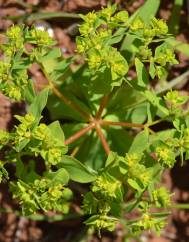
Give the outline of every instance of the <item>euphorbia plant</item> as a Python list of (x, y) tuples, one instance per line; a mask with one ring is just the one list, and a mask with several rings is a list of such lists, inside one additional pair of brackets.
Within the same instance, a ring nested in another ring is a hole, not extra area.
[[(151, 82), (162, 78), (167, 75), (167, 69), (172, 65), (178, 63), (172, 48), (168, 45), (168, 41), (171, 37), (168, 33), (168, 28), (164, 20), (153, 18), (148, 22), (137, 16), (129, 18), (127, 11), (116, 11), (116, 4), (95, 12), (80, 16), (85, 22), (78, 27), (81, 35), (76, 38), (77, 48), (77, 55), (72, 58), (64, 58), (59, 48), (54, 47), (55, 43), (46, 32), (33, 27), (13, 26), (6, 32), (6, 43), (1, 46), (3, 57), (0, 63), (0, 87), (3, 94), (16, 101), (25, 100), (27, 112), (24, 116), (15, 116), (19, 123), (9, 132), (1, 130), (0, 134), (1, 146), (3, 157), (0, 163), (0, 181), (9, 181), (10, 189), (14, 198), (18, 199), (24, 215), (29, 215), (41, 211), (54, 211), (67, 214), (75, 195), (69, 187), (69, 180), (78, 183), (89, 183), (88, 190), (82, 195), (81, 214), (89, 216), (85, 223), (99, 231), (103, 229), (113, 231), (117, 222), (123, 223), (127, 229), (135, 233), (139, 233), (145, 229), (159, 231), (164, 227), (167, 210), (170, 206), (170, 193), (160, 183), (161, 174), (167, 168), (173, 167), (177, 157), (181, 157), (182, 163), (189, 155), (189, 130), (188, 111), (181, 107), (188, 101), (188, 96), (181, 96), (177, 90), (158, 89), (152, 88)], [(30, 79), (30, 68), (34, 63), (38, 64), (47, 80), (46, 86), (37, 95), (34, 89), (34, 81)], [(119, 51), (119, 47), (124, 38), (130, 39), (132, 53)], [(163, 129), (157, 132), (153, 131), (153, 126), (163, 121), (172, 123), (172, 128)], [(42, 113), (45, 106), (49, 111), (52, 123), (48, 124), (41, 121)], [(123, 220), (124, 213), (130, 213), (134, 210), (138, 210), (138, 216), (133, 220)], [(15, 164), (15, 173), (13, 178), (9, 179), (7, 164)], [(85, 63), (75, 69), (69, 66), (77, 59), (82, 59)], [(37, 166), (40, 161), (44, 167), (38, 171)], [(130, 70), (136, 70), (136, 76), (130, 74)], [(161, 210), (154, 212), (154, 208)]]

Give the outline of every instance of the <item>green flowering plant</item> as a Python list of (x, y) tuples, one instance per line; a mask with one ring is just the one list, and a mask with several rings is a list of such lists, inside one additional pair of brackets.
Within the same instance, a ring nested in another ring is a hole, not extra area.
[[(22, 116), (16, 115), (18, 123), (10, 132), (0, 130), (0, 146), (3, 156), (0, 162), (0, 182), (9, 182), (11, 192), (14, 198), (18, 200), (25, 216), (41, 212), (53, 211), (65, 214), (71, 213), (70, 207), (75, 195), (69, 185), (77, 183), (88, 183), (87, 190), (80, 198), (80, 216), (86, 216), (85, 224), (98, 231), (99, 235), (102, 229), (113, 231), (118, 223), (122, 223), (126, 230), (134, 235), (140, 233), (144, 230), (153, 230), (159, 233), (166, 223), (166, 216), (171, 205), (171, 194), (160, 183), (162, 173), (167, 168), (171, 168), (180, 157), (182, 164), (189, 156), (189, 127), (188, 110), (182, 107), (188, 100), (188, 96), (183, 96), (177, 91), (166, 87), (162, 89), (152, 88), (151, 81), (166, 78), (168, 68), (178, 63), (173, 48), (168, 43), (173, 37), (169, 34), (167, 25), (164, 20), (152, 17), (146, 20), (142, 14), (145, 4), (136, 16), (129, 16), (126, 11), (118, 11), (116, 5), (112, 5), (97, 12), (92, 12), (81, 16), (83, 23), (79, 25), (80, 36), (76, 37), (77, 55), (67, 59), (63, 57), (60, 49), (55, 46), (56, 42), (51, 39), (46, 31), (39, 30), (35, 26), (29, 27), (22, 25), (16, 25), (9, 28), (5, 35), (6, 41), (1, 47), (3, 55), (0, 65), (0, 91), (14, 101), (25, 101), (27, 105), (26, 114)], [(30, 77), (29, 72), (32, 64), (38, 64), (47, 81), (46, 87), (36, 94), (34, 81)], [(155, 132), (152, 127), (163, 121), (171, 122), (173, 127)], [(44, 108), (48, 109), (52, 123), (48, 124), (42, 121)], [(137, 211), (138, 216), (133, 220), (123, 220), (124, 214)], [(13, 165), (16, 169), (14, 178), (9, 179), (9, 172), (7, 164)], [(85, 62), (74, 69), (71, 65), (78, 57)], [(133, 67), (136, 71), (136, 77), (131, 76), (129, 72)], [(37, 163), (41, 163), (43, 168), (39, 171), (37, 167)], [(155, 208), (161, 210), (157, 213), (153, 212)]]

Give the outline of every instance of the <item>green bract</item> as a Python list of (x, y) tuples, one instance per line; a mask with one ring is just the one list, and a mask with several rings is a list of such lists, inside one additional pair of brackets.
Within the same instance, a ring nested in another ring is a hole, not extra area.
[[(80, 35), (76, 38), (77, 54), (74, 58), (64, 58), (60, 49), (53, 46), (55, 42), (50, 37), (47, 31), (40, 30), (35, 27), (13, 26), (6, 32), (6, 43), (1, 46), (3, 57), (0, 63), (0, 89), (4, 95), (15, 101), (25, 100), (27, 112), (22, 116), (16, 115), (17, 123), (10, 132), (0, 130), (0, 147), (2, 154), (0, 165), (0, 182), (5, 182), (9, 179), (12, 194), (19, 202), (24, 215), (30, 215), (34, 213), (51, 211), (63, 213), (69, 213), (69, 208), (73, 197), (77, 203), (74, 191), (78, 191), (77, 183), (90, 183), (85, 187), (82, 197), (80, 216), (85, 216), (85, 224), (100, 232), (104, 229), (113, 231), (117, 223), (122, 223), (124, 230), (134, 235), (140, 233), (144, 230), (154, 230), (159, 233), (165, 224), (167, 210), (171, 205), (169, 192), (160, 184), (162, 172), (167, 168), (172, 168), (177, 160), (182, 162), (189, 157), (189, 124), (187, 102), (189, 97), (180, 94), (177, 90), (169, 90), (177, 83), (178, 79), (166, 84), (167, 70), (178, 63), (173, 48), (168, 44), (171, 38), (165, 21), (154, 17), (154, 11), (151, 18), (144, 16), (144, 9), (138, 9), (138, 15), (129, 17), (127, 11), (118, 11), (116, 5), (112, 5), (97, 12), (93, 12), (80, 16), (83, 20), (79, 27)], [(34, 82), (30, 79), (28, 74), (33, 64), (37, 64), (47, 81), (46, 87), (36, 94)], [(172, 128), (165, 127), (155, 132), (154, 126), (163, 121), (170, 123)], [(137, 210), (136, 217), (132, 221), (125, 219), (124, 214)], [(15, 174), (9, 178), (8, 165), (15, 167)], [(78, 68), (71, 68), (77, 58), (83, 62)], [(50, 115), (46, 121), (45, 116), (46, 112)], [(155, 209), (160, 209), (158, 213), (151, 212)], [(159, 79), (166, 83), (164, 87)]]

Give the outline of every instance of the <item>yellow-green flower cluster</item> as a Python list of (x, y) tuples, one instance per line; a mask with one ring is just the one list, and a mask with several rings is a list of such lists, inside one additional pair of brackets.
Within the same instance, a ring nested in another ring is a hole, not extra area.
[(106, 198), (114, 200), (120, 200), (122, 199), (121, 194), (121, 182), (113, 177), (107, 174), (106, 174), (99, 176), (93, 184), (91, 190), (95, 193), (102, 198)]
[(166, 101), (170, 102), (173, 106), (180, 104), (183, 104), (183, 96), (182, 96), (178, 93), (180, 92), (176, 90), (172, 90), (168, 92), (167, 93), (164, 97)]
[[(127, 62), (124, 58), (115, 48), (111, 47), (109, 51), (109, 58), (107, 54), (107, 61), (106, 59), (107, 65), (111, 71), (112, 80), (118, 80), (120, 78), (125, 76), (128, 70), (128, 64)], [(117, 85), (115, 82), (115, 86)], [(112, 85), (114, 85), (113, 83)], [(120, 85), (119, 83), (118, 85)]]
[(96, 49), (91, 50), (88, 59), (88, 64), (91, 71), (98, 71), (102, 66), (102, 68), (106, 66), (107, 69), (108, 67), (111, 71), (112, 80), (116, 80), (122, 77), (127, 73), (128, 69), (128, 65), (125, 59), (124, 58), (115, 48), (111, 47), (107, 47), (102, 50), (94, 50)]
[(135, 164), (134, 166), (129, 169), (128, 170), (128, 177), (133, 180), (140, 184), (141, 188), (146, 188), (149, 184), (150, 186), (150, 183), (152, 179), (153, 174), (151, 169), (150, 168), (146, 168), (144, 165), (140, 164)]
[(165, 101), (166, 101), (168, 106), (169, 106), (170, 112), (170, 114), (175, 114), (176, 116), (180, 116), (184, 114), (184, 109), (180, 106), (182, 105), (186, 103), (186, 102), (189, 98), (188, 96), (182, 95), (178, 92), (180, 91), (174, 90), (172, 90), (168, 92), (167, 93), (164, 97)]
[(113, 217), (112, 217), (105, 215), (95, 215), (91, 217), (86, 221), (85, 220), (85, 224), (86, 224), (94, 229), (98, 231), (100, 237), (100, 230), (104, 229), (109, 231), (113, 231), (115, 228), (117, 221), (118, 220)]
[(8, 29), (6, 33), (6, 37), (8, 38), (8, 45), (7, 43), (8, 51), (9, 55), (7, 56), (13, 56), (11, 55), (15, 54), (16, 50), (19, 49), (23, 48), (24, 43), (23, 30), (23, 26), (17, 26), (19, 25), (14, 26), (14, 25)]
[[(89, 13), (85, 16), (81, 16), (85, 22), (79, 28), (81, 36), (76, 38), (77, 48), (77, 52), (84, 54), (88, 63), (89, 68), (92, 75), (91, 82), (97, 79), (103, 73), (107, 72), (110, 77), (108, 81), (109, 83), (109, 89), (111, 89), (115, 86), (120, 86), (125, 76), (128, 71), (128, 64), (125, 58), (119, 53), (117, 49), (112, 47), (113, 43), (111, 41), (115, 28), (119, 26), (123, 28), (124, 30), (127, 25), (128, 15), (127, 11), (123, 11), (115, 13), (116, 9), (115, 5), (103, 9), (96, 13), (93, 12)], [(104, 83), (104, 86), (107, 86), (107, 83)], [(102, 80), (105, 82), (107, 80)]]
[(141, 160), (141, 156), (140, 155), (135, 153), (131, 154), (129, 154), (127, 153), (125, 157), (125, 161), (126, 163), (129, 167), (130, 168), (134, 166), (140, 162)]
[(114, 178), (114, 177), (107, 173), (102, 173), (102, 174), (98, 176), (96, 180), (93, 183), (91, 188), (91, 192), (88, 192), (84, 197), (83, 203), (83, 207), (85, 214), (89, 214), (92, 215), (85, 223), (89, 226), (94, 228), (98, 230), (99, 231), (102, 229), (106, 229), (110, 231), (112, 231), (115, 227), (117, 221), (118, 220), (108, 215), (110, 214), (109, 213), (112, 208), (112, 204), (116, 204), (118, 211), (120, 208), (120, 203), (122, 202), (123, 198), (122, 188), (122, 184), (119, 180)]
[(145, 28), (145, 25), (144, 20), (143, 22), (141, 18), (138, 18), (136, 19), (130, 24), (130, 28), (132, 31), (136, 31), (141, 30)]
[(31, 139), (32, 135), (32, 129), (34, 125), (35, 121), (35, 117), (31, 114), (26, 114), (26, 115), (22, 117), (23, 116), (18, 116), (17, 114), (16, 118), (21, 122), (16, 128), (15, 135), (15, 143), (19, 143), (26, 138), (27, 139)]
[(153, 39), (153, 38), (166, 35), (168, 32), (168, 27), (165, 21), (161, 19), (158, 19), (154, 17), (154, 18), (151, 19), (150, 24), (146, 24), (141, 18), (137, 18), (133, 21), (132, 21), (130, 25), (130, 29), (134, 32), (136, 31), (140, 31), (141, 37), (143, 37), (145, 40), (145, 42), (150, 43)]
[(170, 198), (171, 196), (169, 192), (168, 192), (166, 188), (162, 187), (158, 189), (157, 189), (152, 192), (153, 199), (155, 203), (155, 205), (159, 208), (166, 208), (170, 206), (171, 204)]
[(176, 161), (176, 156), (174, 150), (170, 147), (166, 145), (162, 145), (156, 148), (156, 152), (158, 159), (158, 160), (161, 164), (162, 165), (166, 167), (171, 168), (173, 167)]
[(128, 13), (125, 11), (121, 11), (115, 14), (116, 9), (115, 5), (104, 8), (103, 8), (103, 9), (97, 13), (91, 12), (86, 15), (81, 15), (82, 19), (84, 20), (84, 22), (79, 28), (80, 33), (82, 37), (78, 37), (76, 40), (77, 44), (77, 49), (79, 53), (83, 53), (87, 51), (91, 48), (103, 49), (105, 45), (106, 42), (111, 39), (112, 34), (112, 30), (121, 23), (125, 25), (126, 26), (128, 18)]
[(34, 27), (29, 31), (29, 36), (27, 36), (28, 43), (29, 42), (33, 43), (31, 44), (36, 44), (38, 46), (48, 46), (54, 44), (54, 42), (51, 37), (50, 37), (48, 32), (40, 29), (38, 29)]
[(162, 66), (164, 66), (168, 63), (173, 64), (178, 64), (178, 62), (175, 57), (175, 55), (173, 51), (174, 50), (172, 50), (168, 48), (163, 48), (161, 51), (156, 54), (155, 53), (154, 61)]
[(155, 56), (150, 58), (151, 66), (151, 68), (153, 64), (155, 71), (154, 75), (157, 75), (159, 79), (166, 75), (166, 66), (169, 65), (173, 65), (178, 64), (178, 60), (177, 62), (174, 52), (175, 51), (168, 46), (168, 45), (163, 44), (158, 47), (157, 47), (155, 52)]
[(189, 128), (185, 128), (187, 129), (184, 129), (183, 134), (183, 136), (181, 140), (181, 146), (183, 146), (187, 151), (189, 148)]
[(10, 81), (11, 78), (10, 73), (11, 64), (9, 63), (5, 63), (7, 62), (0, 61), (0, 84), (6, 82), (6, 81)]
[[(128, 13), (125, 11), (121, 11), (115, 14), (116, 10), (116, 6), (114, 4), (113, 6), (109, 6), (105, 8), (102, 9), (102, 10), (95, 13), (96, 12), (89, 12), (88, 14), (84, 15), (80, 15), (84, 22), (79, 28), (80, 34), (84, 37), (90, 38), (87, 40), (91, 41), (93, 36), (95, 39), (98, 35), (98, 32), (105, 31), (110, 28), (111, 29), (115, 27), (121, 25), (119, 24), (126, 26), (127, 24), (128, 17)], [(100, 26), (101, 28), (103, 24), (103, 30), (99, 28)]]
[(55, 138), (57, 137), (53, 137), (50, 130), (47, 125), (46, 125), (42, 123), (38, 127), (34, 129), (32, 137), (36, 140), (38, 141), (38, 146), (36, 152), (37, 153), (38, 153), (42, 156), (45, 161), (47, 166), (55, 165), (60, 162), (63, 154), (65, 154), (65, 147), (63, 143), (64, 142), (60, 143), (60, 141)]
[(8, 179), (9, 177), (8, 173), (4, 167), (4, 165), (3, 161), (0, 160), (0, 184), (2, 182), (3, 178)]
[(24, 117), (18, 116), (15, 117), (22, 123), (17, 126), (16, 125), (15, 138), (15, 144), (20, 144), (26, 140), (28, 140), (29, 144), (25, 149), (30, 152), (34, 152), (36, 156), (40, 154), (45, 161), (46, 165), (48, 166), (55, 165), (61, 161), (62, 157), (62, 155), (66, 153), (66, 148), (64, 145), (63, 140), (62, 142), (52, 135), (51, 131), (47, 125), (43, 123), (42, 123), (37, 126), (35, 125), (36, 123), (35, 117), (31, 114), (26, 114)]
[(153, 230), (159, 234), (162, 228), (164, 228), (166, 223), (165, 222), (163, 219), (159, 219), (154, 217), (151, 215), (147, 213), (145, 213), (140, 220), (140, 221), (135, 222), (132, 226), (132, 232), (136, 234), (140, 233), (145, 230)]
[(57, 211), (65, 213), (68, 213), (69, 209), (69, 203), (68, 201), (72, 198), (72, 194), (71, 190), (67, 188), (62, 184), (53, 183), (52, 181), (46, 178), (36, 180), (32, 183), (24, 183), (26, 182), (20, 180), (16, 183), (12, 183), (11, 185), (11, 189), (13, 193), (13, 196), (19, 200), (21, 205), (22, 205), (23, 214), (28, 215), (36, 213), (39, 209), (41, 209), (45, 211)]
[(4, 94), (14, 100), (19, 101), (20, 101), (22, 97), (22, 93), (24, 92), (24, 88), (25, 88), (28, 82), (28, 78), (27, 71), (25, 70), (19, 70), (19, 72), (14, 70), (13, 70), (12, 66), (13, 65), (8, 62), (0, 61), (0, 86), (1, 92), (2, 90)]
[(7, 146), (5, 145), (9, 142), (10, 138), (10, 134), (9, 133), (5, 131), (0, 129), (0, 150), (3, 146)]
[[(141, 155), (137, 154), (133, 153), (135, 154), (126, 154), (125, 160), (125, 164), (128, 166), (127, 171), (128, 177), (130, 182), (129, 183), (131, 186), (133, 181), (135, 181), (141, 188), (142, 189), (146, 188), (150, 183), (152, 179), (153, 174), (151, 168), (146, 168), (141, 162)], [(132, 181), (131, 180), (132, 178)]]
[[(49, 35), (47, 31), (43, 31), (38, 29), (33, 26), (30, 28), (25, 28), (22, 26), (17, 25), (9, 28), (5, 35), (6, 42), (0, 46), (3, 52), (3, 60), (0, 61), (0, 89), (3, 94), (16, 101), (20, 101), (24, 99), (27, 88), (29, 88), (30, 84), (28, 74), (28, 69), (32, 64), (38, 60), (49, 51), (48, 47), (54, 44), (54, 42)], [(28, 50), (28, 44), (30, 44), (30, 50)], [(35, 48), (31, 47), (32, 44)]]
[[(107, 215), (110, 210), (111, 210), (111, 206), (107, 200), (106, 202), (105, 196), (102, 200), (102, 197), (98, 199), (96, 196), (94, 196), (92, 192), (87, 192), (89, 193), (85, 194), (83, 201), (83, 206), (82, 206), (85, 213), (86, 214), (92, 215), (96, 214), (100, 214)], [(99, 196), (99, 195), (100, 194), (96, 195)]]
[(153, 28), (153, 30), (156, 34), (157, 35), (166, 35), (168, 32), (168, 27), (165, 21), (166, 20), (160, 19), (158, 19), (154, 17), (153, 19), (152, 17), (151, 24)]
[(137, 18), (133, 21), (130, 24), (130, 30), (132, 34), (134, 34), (141, 44), (137, 47), (136, 53), (139, 58), (144, 61), (150, 63), (150, 67), (149, 72), (152, 78), (156, 77), (157, 75), (159, 79), (166, 75), (166, 69), (165, 67), (169, 64), (170, 65), (178, 64), (178, 62), (175, 57), (174, 51), (171, 47), (164, 43), (155, 48), (155, 54), (153, 57), (153, 52), (151, 48), (150, 44), (161, 41), (163, 37), (164, 38), (168, 37), (168, 27), (165, 21), (161, 19), (154, 18), (151, 19), (151, 20), (148, 24), (144, 22), (141, 18)]
[(77, 44), (77, 49), (78, 53), (83, 53), (90, 50), (90, 49), (94, 48), (96, 50), (103, 51), (104, 46), (105, 42), (109, 39), (112, 33), (112, 30), (108, 29), (99, 29), (97, 33), (95, 32), (93, 35), (93, 39), (92, 37), (89, 41), (87, 38), (81, 37), (78, 36), (76, 40)]
[(90, 35), (94, 30), (93, 28), (96, 27), (94, 26), (98, 24), (96, 22), (98, 18), (96, 13), (92, 12), (91, 12), (86, 15), (85, 16), (81, 15), (82, 18), (84, 19), (85, 23), (80, 26), (79, 29), (81, 35), (84, 36)]

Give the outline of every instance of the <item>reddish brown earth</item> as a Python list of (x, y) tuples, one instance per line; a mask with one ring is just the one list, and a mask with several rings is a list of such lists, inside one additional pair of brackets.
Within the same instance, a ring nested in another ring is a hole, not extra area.
[[(86, 230), (82, 225), (82, 220), (78, 219), (66, 221), (53, 222), (43, 221), (37, 222), (18, 215), (10, 211), (17, 209), (17, 204), (12, 201), (6, 185), (0, 185), (0, 242), (67, 242), (82, 241), (77, 238), (73, 239), (73, 235), (81, 235)], [(8, 0), (0, 0), (0, 32), (4, 32), (13, 22), (5, 18), (8, 16), (13, 16), (26, 13), (31, 13), (31, 8), (25, 8), (19, 3), (22, 2), (38, 7), (38, 11), (56, 11), (79, 12), (85, 13), (91, 10), (95, 10), (107, 4), (107, 0), (28, 0), (24, 1)], [(152, 234), (144, 233), (139, 241), (146, 242), (189, 242), (189, 212), (186, 210), (173, 209), (169, 217), (167, 226), (162, 232), (160, 237), (157, 237)], [(173, 202), (185, 203), (189, 203), (189, 165), (187, 164), (182, 167), (177, 165), (171, 170), (166, 171), (163, 177), (162, 182), (165, 186), (173, 192)], [(77, 32), (76, 28), (77, 22), (71, 21), (65, 21), (62, 19), (55, 19), (46, 21), (38, 21), (37, 24), (44, 24), (48, 25), (62, 50), (65, 56), (74, 55), (75, 46), (74, 37)], [(10, 129), (13, 125), (13, 114), (24, 113), (24, 104), (12, 103), (0, 93), (0, 128), (5, 129)], [(89, 236), (85, 242), (124, 242), (122, 229), (119, 225), (113, 234), (105, 233), (100, 240), (95, 236)], [(186, 10), (186, 4), (180, 12), (181, 16), (181, 21), (178, 39), (188, 43), (188, 32), (187, 16), (189, 14)], [(145, 2), (143, 0), (132, 1), (118, 0), (111, 2), (115, 2), (132, 13)], [(181, 74), (188, 67), (188, 60), (183, 54), (178, 54), (180, 64), (175, 68), (171, 74), (173, 77)], [(37, 88), (40, 88), (47, 82), (36, 65), (32, 67), (31, 76), (37, 84)], [(172, 4), (173, 1), (164, 0), (159, 12), (159, 16), (168, 20), (171, 14)], [(181, 90), (188, 92), (188, 81), (184, 86), (180, 86)], [(53, 217), (53, 214), (49, 214), (49, 217)]]

